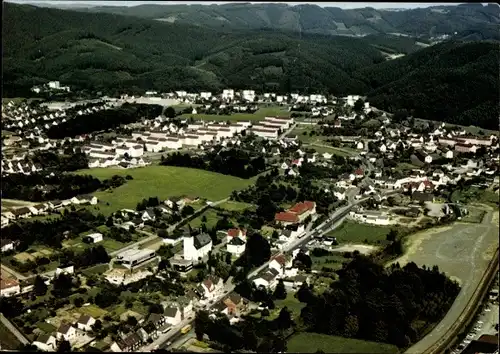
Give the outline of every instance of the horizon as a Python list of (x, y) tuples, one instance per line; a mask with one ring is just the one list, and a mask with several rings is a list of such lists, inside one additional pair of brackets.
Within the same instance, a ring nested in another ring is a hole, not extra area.
[[(78, 0), (74, 1), (62, 0), (10, 0), (11, 3), (30, 5), (63, 5), (68, 8), (85, 6), (92, 7), (102, 6), (121, 7), (131, 7), (143, 5), (162, 5), (166, 6), (171, 5), (213, 5), (236, 4), (239, 2), (231, 1), (222, 2), (220, 1), (94, 1)], [(308, 4), (315, 5), (322, 7), (337, 7), (343, 9), (353, 9), (370, 7), (376, 9), (409, 9), (424, 8), (434, 6), (455, 6), (462, 3), (435, 3), (431, 2), (415, 3), (401, 3), (369, 2), (300, 2), (278, 1), (250, 1), (251, 4), (263, 4), (267, 3), (282, 4), (286, 4), (291, 6)]]

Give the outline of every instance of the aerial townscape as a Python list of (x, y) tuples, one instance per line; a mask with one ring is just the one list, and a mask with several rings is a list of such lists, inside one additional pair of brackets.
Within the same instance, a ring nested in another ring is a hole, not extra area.
[(41, 1), (4, 3), (3, 39), (3, 86), (1, 132), (1, 214), (0, 349), (4, 351), (79, 352), (318, 353), (498, 354), (499, 224), (499, 116), (500, 6), (469, 4), (393, 9), (355, 5), (344, 9), (317, 4), (270, 3), (184, 4), (83, 4)]

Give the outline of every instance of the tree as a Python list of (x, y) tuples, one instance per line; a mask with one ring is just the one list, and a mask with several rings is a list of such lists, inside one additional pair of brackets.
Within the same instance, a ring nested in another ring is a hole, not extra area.
[(57, 349), (57, 352), (71, 352), (71, 346), (69, 342), (69, 341), (64, 340), (60, 342)]
[(287, 329), (291, 327), (293, 323), (292, 317), (290, 312), (286, 306), (280, 311), (278, 318), (276, 320), (280, 329)]
[(359, 328), (358, 320), (356, 316), (357, 315), (350, 315), (345, 318), (344, 336), (347, 337), (354, 337), (357, 335)]
[(129, 325), (133, 327), (137, 326), (138, 322), (136, 317), (132, 316), (128, 316), (126, 322)]
[(34, 292), (36, 296), (44, 296), (46, 293), (48, 288), (43, 279), (38, 275), (35, 277), (34, 284)]
[(225, 256), (225, 262), (229, 265), (231, 265), (232, 261), (232, 257), (231, 253), (227, 252)]
[(354, 103), (353, 110), (358, 113), (362, 112), (362, 111), (364, 107), (364, 101), (360, 98)]
[(73, 302), (75, 306), (75, 307), (79, 308), (80, 307), (84, 304), (84, 299), (81, 297), (78, 297), (74, 298)]
[(169, 118), (175, 118), (176, 114), (176, 112), (174, 108), (170, 106), (166, 108), (164, 112), (164, 115)]
[(196, 313), (195, 320), (195, 331), (197, 339), (201, 341), (203, 339), (203, 335), (206, 333), (209, 326), (211, 322), (208, 312), (201, 310)]
[(392, 242), (396, 240), (398, 235), (398, 231), (394, 229), (391, 229), (387, 235), (386, 237), (387, 241), (388, 241)]
[(287, 294), (284, 283), (282, 279), (279, 279), (279, 281), (274, 291), (273, 295), (275, 299), (283, 300), (286, 299), (287, 295)]
[(101, 331), (103, 327), (102, 325), (102, 321), (98, 319), (97, 321), (96, 319), (96, 321), (92, 327), (92, 330), (95, 332), (99, 332)]

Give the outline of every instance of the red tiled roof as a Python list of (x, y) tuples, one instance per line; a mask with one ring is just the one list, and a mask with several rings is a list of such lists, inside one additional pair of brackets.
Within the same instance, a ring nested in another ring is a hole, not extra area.
[(232, 228), (234, 229), (229, 229), (227, 233), (229, 237), (238, 237), (241, 230), (242, 236), (244, 236), (246, 235), (246, 230), (244, 229), (239, 230), (241, 229)]
[(300, 215), (307, 211), (312, 210), (315, 206), (315, 202), (308, 201), (304, 201), (296, 204), (291, 208), (288, 211), (288, 212)]
[(286, 257), (282, 254), (280, 254), (276, 256), (272, 259), (275, 260), (280, 264), (282, 265), (286, 264)]
[(19, 282), (16, 280), (12, 278), (6, 278), (0, 280), (0, 289), (5, 289), (13, 287), (19, 285)]
[(293, 213), (287, 212), (279, 212), (281, 213), (276, 213), (275, 218), (276, 221), (287, 222), (297, 222), (299, 219), (297, 215)]
[(211, 289), (213, 286), (213, 284), (211, 280), (209, 279), (205, 279), (203, 283), (208, 290), (211, 291)]
[(362, 169), (358, 169), (353, 172), (357, 175), (363, 175), (364, 173)]

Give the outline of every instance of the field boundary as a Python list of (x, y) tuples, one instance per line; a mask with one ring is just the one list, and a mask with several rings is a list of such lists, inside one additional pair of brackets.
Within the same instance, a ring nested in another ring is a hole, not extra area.
[(499, 249), (497, 248), (494, 256), (490, 262), (486, 271), (483, 275), (473, 295), (468, 302), (461, 314), (459, 315), (458, 320), (453, 326), (448, 329), (444, 336), (439, 339), (429, 348), (423, 354), (437, 354), (442, 353), (452, 345), (454, 344), (462, 328), (469, 324), (477, 310), (481, 302), (480, 300), (483, 298), (491, 283), (494, 278), (494, 274), (498, 271)]

